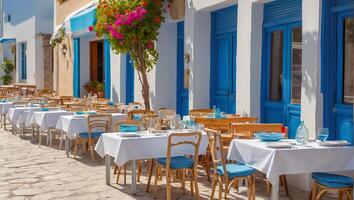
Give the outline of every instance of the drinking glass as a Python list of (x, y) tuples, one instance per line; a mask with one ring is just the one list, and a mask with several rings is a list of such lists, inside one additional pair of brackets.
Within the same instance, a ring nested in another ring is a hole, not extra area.
[(317, 139), (321, 141), (326, 141), (328, 139), (329, 133), (329, 129), (327, 128), (322, 128), (318, 129), (317, 135)]
[(174, 128), (181, 129), (181, 116), (178, 114), (176, 114), (174, 118), (176, 127)]

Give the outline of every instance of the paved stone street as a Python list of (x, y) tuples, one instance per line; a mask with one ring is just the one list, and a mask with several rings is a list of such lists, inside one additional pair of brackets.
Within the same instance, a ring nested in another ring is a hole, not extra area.
[[(0, 199), (31, 199), (35, 200), (46, 199), (83, 199), (87, 200), (92, 199), (153, 199), (153, 193), (145, 193), (146, 176), (142, 177), (142, 184), (138, 184), (138, 192), (137, 196), (129, 196), (130, 189), (129, 185), (125, 186), (122, 185), (123, 178), (121, 178), (121, 185), (114, 184), (116, 178), (112, 176), (112, 186), (105, 185), (105, 169), (103, 159), (99, 159), (96, 154), (97, 160), (92, 162), (88, 154), (83, 159), (79, 157), (76, 159), (66, 157), (63, 150), (58, 150), (57, 142), (53, 149), (45, 146), (39, 147), (36, 143), (32, 143), (30, 138), (20, 138), (8, 132), (1, 131), (0, 136)], [(211, 186), (205, 179), (201, 178), (199, 186), (201, 193), (201, 199), (209, 199)], [(294, 188), (290, 188), (291, 196), (288, 197), (281, 193), (281, 199), (307, 199), (307, 193), (298, 190)], [(172, 190), (174, 199), (193, 199), (188, 191), (189, 185), (186, 184), (187, 191), (184, 196), (177, 184)], [(257, 199), (265, 199), (263, 183), (257, 181)], [(232, 193), (229, 199), (246, 199), (246, 193), (245, 188), (240, 188), (240, 194)], [(163, 186), (159, 187), (158, 199), (164, 199), (165, 190)], [(130, 183), (128, 174), (128, 184)]]

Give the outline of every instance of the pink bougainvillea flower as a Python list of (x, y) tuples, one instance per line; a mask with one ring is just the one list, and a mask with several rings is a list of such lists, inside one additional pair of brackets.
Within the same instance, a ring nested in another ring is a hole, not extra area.
[(94, 29), (93, 26), (89, 26), (89, 28), (88, 28), (90, 32), (93, 32)]
[(154, 47), (154, 43), (151, 41), (150, 40), (147, 44), (147, 48), (149, 49), (153, 49)]

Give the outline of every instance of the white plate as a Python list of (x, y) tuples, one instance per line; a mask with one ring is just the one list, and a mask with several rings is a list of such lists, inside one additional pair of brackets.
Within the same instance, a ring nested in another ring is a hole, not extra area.
[(320, 141), (317, 143), (321, 146), (330, 147), (335, 147), (346, 146), (351, 145), (348, 141), (344, 140), (339, 140), (335, 141)]
[(264, 145), (268, 148), (282, 149), (285, 148), (292, 148), (293, 146), (292, 144), (284, 142), (270, 142), (268, 143), (267, 143)]

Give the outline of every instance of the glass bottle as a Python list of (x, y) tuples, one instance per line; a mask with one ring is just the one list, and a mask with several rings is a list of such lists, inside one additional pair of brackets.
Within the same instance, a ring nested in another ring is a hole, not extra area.
[(304, 121), (301, 121), (301, 122), (298, 128), (297, 129), (296, 134), (296, 138), (295, 138), (298, 143), (302, 145), (306, 143), (305, 142), (309, 139), (309, 133), (307, 128), (304, 123)]

